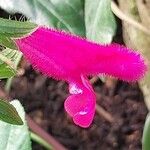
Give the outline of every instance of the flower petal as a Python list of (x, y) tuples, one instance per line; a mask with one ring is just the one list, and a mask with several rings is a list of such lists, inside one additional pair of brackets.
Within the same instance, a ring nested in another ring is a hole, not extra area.
[(45, 74), (54, 78), (60, 79), (62, 80), (71, 81), (80, 76), (80, 74), (89, 75), (93, 75), (101, 73), (120, 78), (128, 81), (137, 80), (142, 77), (146, 70), (146, 66), (142, 57), (137, 53), (126, 48), (116, 44), (110, 45), (102, 45), (93, 43), (81, 38), (59, 31), (42, 27), (40, 27), (29, 36), (20, 39), (16, 39), (16, 43), (20, 49), (31, 63), (38, 69)]
[(93, 120), (95, 114), (95, 110), (90, 112), (89, 112), (86, 114), (76, 114), (73, 118), (74, 123), (79, 126), (83, 128), (88, 128), (91, 124)]
[(69, 115), (73, 118), (74, 123), (84, 128), (89, 127), (93, 120), (93, 119), (95, 112), (95, 107), (96, 99), (95, 94), (89, 82), (85, 77), (81, 76), (81, 81), (77, 82), (77, 84), (73, 83), (70, 83), (70, 87), (69, 90), (72, 95), (68, 97), (65, 101), (64, 105), (65, 109)]
[(144, 74), (147, 68), (142, 57), (138, 53), (116, 44), (108, 45), (102, 45), (87, 41), (87, 40), (59, 31), (43, 27), (39, 27), (38, 29), (29, 36), (18, 39), (14, 39), (19, 48), (34, 67), (38, 69), (43, 73), (51, 77), (67, 81), (69, 84), (69, 90), (71, 95), (66, 99), (65, 104), (65, 108), (68, 113), (73, 119), (76, 124), (82, 127), (89, 127), (93, 119), (95, 112), (95, 106), (96, 100), (95, 95), (93, 89), (88, 80), (85, 76), (90, 75), (95, 75), (100, 73), (120, 78), (121, 79), (129, 81), (134, 81), (140, 79)]
[(89, 127), (93, 120), (93, 119), (95, 112), (95, 99), (89, 99), (89, 96), (88, 95), (80, 94), (78, 95), (72, 95), (68, 97), (65, 101), (64, 105), (65, 109), (70, 116), (72, 117), (75, 124), (80, 126), (84, 128)]

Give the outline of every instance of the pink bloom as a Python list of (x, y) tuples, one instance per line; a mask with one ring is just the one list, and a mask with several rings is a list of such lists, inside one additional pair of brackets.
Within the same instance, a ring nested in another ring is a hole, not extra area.
[(137, 53), (122, 46), (116, 44), (108, 45), (103, 45), (97, 44), (64, 32), (46, 28), (44, 27), (40, 27), (29, 36), (19, 39), (15, 40), (19, 48), (32, 65), (46, 75), (60, 80), (64, 80), (68, 82), (70, 95), (65, 102), (65, 109), (72, 118), (75, 123), (76, 124), (84, 128), (89, 127), (92, 122), (95, 113), (95, 109), (96, 99), (94, 91), (88, 80), (87, 76), (91, 75), (104, 74), (116, 77), (123, 80), (130, 81), (135, 81), (141, 78), (144, 74), (146, 70), (146, 66), (142, 57)]

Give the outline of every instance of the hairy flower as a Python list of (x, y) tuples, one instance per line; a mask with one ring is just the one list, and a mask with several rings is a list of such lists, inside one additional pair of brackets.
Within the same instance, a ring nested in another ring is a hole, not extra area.
[(65, 102), (65, 109), (68, 113), (73, 119), (74, 123), (84, 128), (89, 127), (92, 122), (94, 115), (95, 111), (96, 97), (93, 89), (89, 82), (87, 76), (92, 75), (103, 74), (116, 77), (117, 78), (128, 81), (135, 81), (141, 78), (144, 74), (146, 70), (146, 66), (142, 57), (138, 53), (116, 44), (106, 45), (102, 45), (94, 43), (73, 35), (60, 31), (43, 27), (40, 27), (29, 36), (18, 39), (15, 40), (19, 48), (25, 56), (31, 63), (34, 67), (38, 69), (43, 73), (50, 77), (68, 82), (70, 95)]

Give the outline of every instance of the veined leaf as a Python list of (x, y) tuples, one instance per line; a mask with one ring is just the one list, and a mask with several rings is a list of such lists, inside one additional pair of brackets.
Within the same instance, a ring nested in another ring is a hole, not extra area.
[(15, 12), (19, 12), (25, 15), (34, 22), (41, 25), (45, 25), (60, 29), (66, 30), (79, 35), (84, 36), (85, 34), (84, 17), (83, 13), (84, 14), (83, 2), (80, 0), (0, 0), (0, 7), (1, 7), (7, 11)]
[(27, 22), (22, 22), (8, 19), (4, 19), (0, 18), (0, 45), (4, 46), (8, 48), (15, 49), (17, 49), (17, 47), (15, 43), (12, 38), (21, 37), (26, 35), (33, 31), (36, 27), (37, 26), (33, 23), (26, 21)]
[(3, 46), (4, 46), (11, 49), (17, 49), (17, 47), (15, 43), (11, 38), (1, 34), (0, 37), (0, 45)]
[[(13, 62), (15, 61), (17, 57), (17, 56), (21, 53), (16, 50), (11, 49), (7, 48), (3, 50), (2, 49), (1, 54), (3, 54), (5, 56)], [(0, 60), (0, 65), (2, 63)]]
[(0, 36), (2, 35), (8, 37), (16, 38), (17, 37), (21, 37), (28, 34), (33, 30), (35, 29), (37, 25), (33, 23), (27, 21), (25, 22), (18, 21), (7, 19), (0, 18)]
[(102, 43), (111, 43), (113, 36), (115, 33), (116, 25), (113, 14), (112, 15), (111, 8), (111, 1), (109, 0), (93, 0), (95, 1), (89, 0), (85, 0), (85, 19), (86, 33), (86, 37), (91, 40)]
[(11, 77), (15, 75), (16, 73), (16, 71), (7, 65), (5, 64), (1, 64), (0, 67), (0, 79), (10, 78)]
[(0, 120), (1, 120), (8, 123), (16, 125), (23, 125), (23, 123), (21, 119), (13, 105), (12, 105), (8, 102), (0, 99)]
[[(15, 75), (16, 74), (16, 70), (13, 68), (12, 68), (5, 63), (1, 60), (1, 56), (0, 59), (0, 79), (9, 78)], [(18, 56), (19, 54), (20, 56), (20, 52), (16, 50), (8, 49), (9, 48), (5, 49), (1, 52), (1, 54), (13, 62), (15, 62)]]
[(1, 129), (0, 136), (0, 150), (31, 150), (31, 146), (30, 137), (27, 125), (25, 119), (25, 114), (24, 110), (19, 101), (15, 100), (10, 103), (16, 108), (16, 109), (24, 123), (22, 126), (19, 126), (13, 125), (0, 121), (0, 131)]

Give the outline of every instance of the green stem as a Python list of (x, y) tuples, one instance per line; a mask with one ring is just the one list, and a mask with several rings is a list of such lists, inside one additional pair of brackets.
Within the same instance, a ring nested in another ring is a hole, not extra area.
[(142, 150), (150, 150), (150, 114), (148, 114), (146, 120), (144, 127), (143, 135), (142, 140)]
[(48, 150), (52, 150), (52, 147), (53, 146), (49, 145), (49, 143), (48, 143), (38, 135), (32, 132), (30, 132), (31, 138), (32, 140), (38, 143), (44, 147)]
[[(5, 86), (5, 90), (9, 93), (11, 86), (13, 77), (12, 77), (8, 79)], [(14, 65), (15, 68), (16, 70), (20, 62), (22, 57), (22, 53), (20, 52), (17, 57), (14, 63), (15, 67)]]

